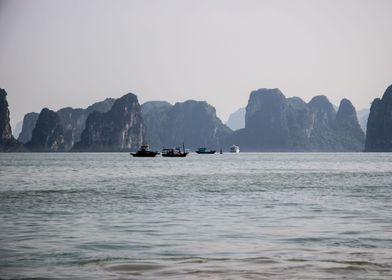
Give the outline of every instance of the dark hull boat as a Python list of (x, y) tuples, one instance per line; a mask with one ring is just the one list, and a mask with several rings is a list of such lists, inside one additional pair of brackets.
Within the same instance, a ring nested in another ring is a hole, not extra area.
[(196, 151), (197, 154), (215, 154), (216, 152), (216, 150), (211, 150), (207, 148), (198, 148)]
[(182, 152), (180, 148), (167, 149), (163, 149), (161, 154), (162, 154), (163, 157), (186, 157), (188, 154), (189, 153), (185, 151), (184, 143)]
[(160, 153), (151, 151), (142, 152), (139, 151), (135, 153), (131, 153), (132, 156), (135, 157), (154, 157)]
[(162, 156), (165, 157), (186, 157), (188, 154), (188, 152), (182, 153), (184, 152), (175, 153), (177, 152), (168, 152), (166, 153), (162, 152)]
[(149, 146), (147, 145), (142, 145), (139, 150), (135, 153), (129, 153), (134, 157), (154, 157), (159, 154), (159, 152), (151, 151), (149, 150)]

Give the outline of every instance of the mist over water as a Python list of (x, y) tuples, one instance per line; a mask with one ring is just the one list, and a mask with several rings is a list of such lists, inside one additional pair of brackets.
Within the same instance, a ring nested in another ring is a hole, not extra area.
[(7, 279), (285, 279), (391, 279), (392, 275), (392, 163), (392, 154), (256, 154), (190, 155), (186, 158), (131, 158), (127, 153), (107, 154), (0, 154), (0, 279)]

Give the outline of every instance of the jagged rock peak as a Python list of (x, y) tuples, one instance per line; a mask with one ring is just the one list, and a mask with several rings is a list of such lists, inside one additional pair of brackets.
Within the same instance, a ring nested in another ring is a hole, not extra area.
[(360, 129), (360, 125), (358, 119), (356, 110), (352, 103), (347, 99), (342, 99), (336, 116), (336, 121), (338, 125), (347, 127), (349, 126), (357, 128), (355, 129)]
[(173, 107), (173, 110), (203, 110), (207, 113), (209, 114), (216, 115), (216, 111), (215, 107), (214, 107), (206, 102), (206, 101), (187, 100), (183, 102), (176, 102)]
[(372, 103), (368, 120), (367, 127), (367, 133), (365, 151), (372, 152), (392, 152), (392, 85), (388, 87), (383, 95), (382, 99), (378, 98), (374, 99)]
[(0, 88), (0, 152), (18, 152), (24, 150), (23, 146), (14, 138), (12, 134), (12, 130), (10, 124), (10, 114), (8, 106), (7, 98), (7, 92), (3, 89)]
[(345, 98), (341, 100), (339, 108), (336, 117), (336, 121), (339, 123), (348, 125), (349, 124), (354, 124), (359, 126), (355, 107), (353, 105), (349, 100)]
[(140, 111), (140, 106), (138, 102), (138, 99), (136, 95), (132, 93), (127, 93), (127, 94), (116, 100), (112, 106), (110, 112), (113, 114), (123, 114), (129, 112), (129, 109), (133, 108), (133, 106), (137, 106), (139, 109)]
[(246, 110), (247, 110), (247, 114), (253, 112), (248, 112), (252, 107), (256, 108), (257, 106), (258, 108), (261, 103), (280, 103), (284, 102), (286, 98), (282, 92), (278, 89), (277, 88), (273, 89), (269, 89), (263, 88), (251, 92)]
[(335, 108), (325, 95), (314, 96), (308, 104), (298, 97), (285, 98), (284, 94), (279, 89), (260, 89), (255, 91), (251, 92), (246, 110), (245, 123), (245, 128), (237, 131), (234, 134), (233, 142), (238, 143), (244, 151), (335, 151), (360, 151), (363, 147), (363, 133), (358, 124), (355, 113), (355, 109), (348, 100), (343, 100), (338, 117)]
[[(97, 102), (89, 106), (85, 109), (79, 108), (66, 107), (56, 111), (60, 118), (64, 131), (63, 130), (64, 142), (64, 149), (67, 151), (71, 149), (75, 143), (80, 141), (80, 136), (85, 127), (85, 123), (88, 116), (92, 111), (107, 112), (111, 108), (115, 100), (116, 99), (111, 98), (107, 98), (103, 101)], [(39, 113), (27, 113), (24, 118), (22, 130), (18, 138), (21, 142), (26, 143), (30, 141), (32, 136), (32, 132), (35, 127), (38, 117)]]
[(141, 112), (141, 109), (136, 95), (132, 93), (128, 93), (115, 101), (110, 110), (103, 113), (94, 110), (88, 117), (86, 123), (85, 128), (78, 143), (76, 143), (73, 149), (75, 151), (123, 151), (136, 150), (143, 143), (144, 135), (144, 129)]
[(286, 99), (288, 105), (289, 105), (295, 109), (304, 109), (306, 106), (307, 105), (306, 102), (299, 97), (298, 97), (294, 96), (296, 97), (291, 97)]
[(3, 89), (0, 88), (0, 133), (1, 131), (0, 137), (0, 141), (3, 143), (12, 139), (13, 138), (10, 123), (9, 111), (7, 99), (7, 92)]
[(335, 125), (334, 126), (341, 146), (343, 151), (348, 150), (359, 152), (363, 151), (364, 147), (365, 139), (365, 135), (359, 124), (355, 107), (352, 104), (348, 99), (343, 99), (340, 104), (338, 111), (336, 115)]
[(351, 102), (351, 101), (345, 98), (343, 98), (340, 103), (339, 108), (339, 110), (345, 109), (349, 109), (351, 111), (355, 111), (355, 108)]
[(255, 96), (263, 94), (264, 95), (279, 95), (284, 97), (284, 94), (279, 90), (281, 89), (275, 88), (271, 89), (265, 88), (260, 88), (260, 89), (252, 91), (250, 95), (250, 98), (255, 97)]
[(331, 109), (335, 111), (335, 110), (333, 105), (325, 95), (317, 95), (319, 96), (314, 96), (309, 103), (308, 103), (310, 107), (315, 108), (320, 108)]
[(385, 101), (389, 100), (389, 102), (392, 102), (392, 85), (390, 85), (386, 90), (384, 94), (383, 95), (382, 100)]
[(272, 118), (272, 115), (277, 114), (285, 108), (286, 104), (286, 99), (283, 93), (278, 89), (269, 89), (263, 88), (251, 92), (246, 110), (245, 119), (245, 125), (246, 127), (258, 124), (258, 119), (263, 118)]
[(41, 110), (39, 115), (34, 129), (32, 133), (32, 138), (26, 145), (29, 149), (33, 151), (44, 152), (59, 152), (64, 151), (64, 142), (63, 127), (59, 115), (55, 112), (47, 108)]
[(180, 145), (184, 142), (187, 148), (194, 149), (200, 147), (207, 147), (217, 149), (222, 147), (224, 140), (232, 133), (229, 128), (222, 124), (221, 120), (217, 117), (215, 108), (204, 101), (187, 100), (183, 102), (178, 102), (172, 105), (166, 102), (162, 102), (146, 103), (142, 105), (143, 120), (146, 126), (146, 139), (152, 149), (160, 149), (163, 147), (171, 147)]
[(32, 136), (32, 133), (35, 127), (39, 114), (40, 113), (30, 112), (32, 113), (28, 113), (24, 116), (23, 121), (22, 129), (18, 137), (18, 141), (19, 141), (25, 144), (26, 143), (30, 141)]
[(214, 107), (212, 106), (205, 101), (200, 101), (189, 99), (191, 100), (187, 100), (182, 102), (177, 102), (173, 105), (176, 106), (176, 105), (179, 106), (202, 106), (209, 107), (207, 106)]
[[(239, 136), (249, 147), (256, 148), (261, 142), (266, 147), (273, 150), (287, 145), (288, 139), (288, 127), (286, 115), (286, 111), (287, 105), (285, 95), (278, 89), (266, 89), (264, 88), (251, 92), (246, 110), (245, 119), (245, 135)], [(240, 135), (243, 132), (239, 132)]]
[(111, 98), (106, 98), (105, 100), (98, 102), (96, 102), (86, 108), (86, 111), (91, 112), (95, 110), (101, 112), (106, 112), (110, 110), (116, 100), (117, 99)]
[(331, 126), (335, 118), (336, 114), (336, 112), (333, 105), (326, 96), (322, 95), (320, 95), (312, 98), (308, 105), (311, 111), (314, 115), (312, 118), (318, 127), (327, 127)]

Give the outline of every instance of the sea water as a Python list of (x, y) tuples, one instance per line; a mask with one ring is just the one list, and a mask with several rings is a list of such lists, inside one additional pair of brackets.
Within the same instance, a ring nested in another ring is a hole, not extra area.
[(0, 279), (275, 279), (392, 279), (392, 155), (360, 153), (353, 154), (253, 153), (203, 155), (191, 154), (185, 158), (132, 158), (128, 153), (60, 153), (36, 154), (23, 153), (19, 154), (0, 154)]

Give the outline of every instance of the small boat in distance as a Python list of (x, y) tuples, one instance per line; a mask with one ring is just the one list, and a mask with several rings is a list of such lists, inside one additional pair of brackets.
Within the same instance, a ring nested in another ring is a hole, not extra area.
[(129, 153), (134, 157), (155, 157), (160, 152), (150, 151), (149, 149), (149, 145), (145, 144), (140, 147), (140, 149), (135, 153)]
[(197, 154), (215, 154), (216, 150), (211, 150), (207, 148), (203, 147), (205, 148), (198, 148), (196, 151)]
[(240, 151), (239, 146), (235, 145), (232, 145), (230, 149), (230, 152), (233, 153), (239, 153)]
[(161, 155), (164, 157), (185, 157), (189, 154), (187, 153), (189, 152), (185, 151), (185, 147), (183, 143), (183, 148), (182, 152), (180, 148), (174, 148), (170, 149), (164, 148), (162, 151)]

